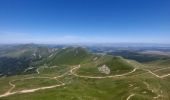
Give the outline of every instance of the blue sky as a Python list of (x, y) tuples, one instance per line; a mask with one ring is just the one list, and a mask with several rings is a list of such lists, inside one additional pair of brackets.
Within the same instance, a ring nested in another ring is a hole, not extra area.
[(137, 43), (170, 43), (170, 0), (0, 0), (0, 43), (55, 43), (53, 44), (62, 43), (118, 43), (122, 42)]

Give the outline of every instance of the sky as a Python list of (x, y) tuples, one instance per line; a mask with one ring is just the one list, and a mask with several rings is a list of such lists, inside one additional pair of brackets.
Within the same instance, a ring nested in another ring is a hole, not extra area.
[(49, 43), (53, 44), (70, 43), (166, 43), (170, 44), (170, 0), (0, 0), (0, 44), (17, 43)]

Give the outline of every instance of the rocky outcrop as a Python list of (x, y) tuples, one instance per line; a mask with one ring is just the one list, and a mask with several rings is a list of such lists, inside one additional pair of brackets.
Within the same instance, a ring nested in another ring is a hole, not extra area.
[(108, 74), (106, 75), (110, 74), (110, 70), (108, 66), (104, 65), (100, 67), (98, 67), (98, 69), (101, 73)]

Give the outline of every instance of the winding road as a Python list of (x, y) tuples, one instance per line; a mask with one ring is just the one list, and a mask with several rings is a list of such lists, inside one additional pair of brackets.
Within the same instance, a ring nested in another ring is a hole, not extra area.
[[(154, 76), (158, 78), (164, 78), (170, 76), (170, 74), (167, 74), (160, 76), (151, 71), (147, 69), (143, 69), (148, 72)], [(164, 67), (162, 70), (165, 69)], [(159, 70), (161, 70), (160, 68)]]
[(128, 96), (126, 100), (130, 100), (135, 94), (132, 94)]
[[(58, 80), (57, 78), (61, 78), (60, 77), (65, 75), (65, 72), (63, 75), (56, 77), (31, 77), (20, 79), (10, 81), (9, 84), (11, 87), (7, 92), (1, 95), (0, 94), (0, 98), (3, 97), (5, 97), (16, 94), (28, 93), (35, 92), (41, 90), (49, 89), (59, 87), (66, 85), (66, 84)], [(58, 81), (62, 84), (58, 84), (50, 86), (46, 86), (32, 89), (27, 89), (19, 91), (11, 92), (16, 86), (16, 85), (12, 83), (12, 82), (24, 80), (35, 79), (43, 79), (41, 78), (46, 79), (53, 79)]]
[(90, 76), (80, 75), (76, 74), (76, 70), (78, 70), (81, 66), (79, 64), (78, 66), (73, 68), (73, 69), (70, 70), (71, 74), (72, 74), (77, 77), (86, 78), (97, 79), (110, 78), (117, 77), (121, 77), (132, 73), (136, 71), (137, 68), (135, 68), (131, 71), (130, 72), (118, 75), (105, 76), (101, 77), (103, 76), (99, 77), (95, 76)]
[[(82, 66), (80, 65), (75, 65), (77, 66), (73, 66), (73, 68), (72, 68), (67, 72), (66, 72), (59, 76), (55, 77), (30, 77), (21, 79), (15, 80), (10, 81), (9, 84), (11, 87), (8, 91), (1, 95), (0, 94), (0, 98), (2, 97), (6, 97), (11, 95), (18, 94), (28, 93), (35, 92), (41, 90), (49, 89), (59, 87), (66, 85), (66, 83), (64, 83), (58, 80), (58, 78), (60, 78), (70, 73), (75, 76), (78, 77), (84, 78), (99, 79), (107, 78), (120, 77), (128, 75), (135, 72), (137, 69), (138, 68), (134, 68), (132, 71), (122, 74), (118, 75), (104, 76), (103, 77), (91, 76), (79, 75), (75, 72)], [(55, 85), (42, 87), (30, 89), (20, 90), (22, 91), (16, 91), (12, 92), (12, 90), (16, 87), (15, 84), (12, 83), (19, 80), (24, 80), (31, 79), (35, 78), (33, 79), (38, 78), (36, 79), (40, 78), (53, 79), (58, 81), (62, 84), (57, 84)], [(170, 74), (165, 75), (161, 76), (158, 75), (147, 69), (144, 70), (159, 78), (163, 78), (169, 76), (170, 76)], [(129, 99), (135, 95), (136, 94), (132, 94), (128, 96), (126, 100), (131, 100)], [(38, 75), (39, 73), (40, 75), (39, 69), (36, 70)]]

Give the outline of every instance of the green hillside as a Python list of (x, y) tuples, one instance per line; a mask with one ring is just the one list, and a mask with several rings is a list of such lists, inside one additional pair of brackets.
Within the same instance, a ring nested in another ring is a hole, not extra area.
[(167, 60), (158, 60), (147, 63), (146, 64), (158, 66), (170, 66), (170, 59), (165, 59)]
[[(104, 55), (106, 56), (100, 56), (93, 59), (94, 60), (89, 63), (81, 65), (83, 66), (77, 71), (77, 72), (82, 75), (98, 75), (100, 76), (103, 75), (101, 76), (106, 75), (113, 75), (120, 74), (131, 71), (132, 69), (133, 71), (133, 66), (126, 62), (126, 60), (120, 57), (112, 56)], [(110, 73), (106, 74), (99, 71), (99, 68), (103, 66), (108, 67), (108, 68), (110, 71)]]
[(78, 47), (74, 48), (72, 47), (68, 47), (70, 48), (61, 49), (56, 52), (51, 58), (47, 58), (46, 61), (46, 63), (49, 65), (74, 65), (82, 63), (88, 61), (92, 56), (93, 55), (89, 53), (86, 49)]

